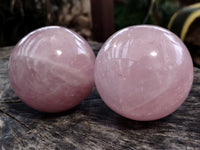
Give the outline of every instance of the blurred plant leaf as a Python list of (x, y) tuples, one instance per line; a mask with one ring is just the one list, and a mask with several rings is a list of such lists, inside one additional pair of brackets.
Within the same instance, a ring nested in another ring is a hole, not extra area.
[(176, 10), (180, 7), (179, 2), (178, 0), (127, 0), (126, 3), (116, 3), (115, 8), (115, 26), (116, 30), (132, 25), (143, 24), (156, 24), (162, 26), (167, 27), (168, 21), (169, 23), (170, 18)]

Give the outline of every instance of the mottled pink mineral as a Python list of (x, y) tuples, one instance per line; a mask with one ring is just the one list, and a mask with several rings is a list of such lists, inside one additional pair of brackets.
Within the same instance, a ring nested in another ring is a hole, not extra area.
[(159, 119), (168, 115), (176, 110), (184, 101), (187, 97), (193, 81), (193, 64), (189, 52), (181, 40), (175, 35), (169, 31), (160, 27), (145, 25), (135, 26), (126, 28), (112, 35), (106, 42), (101, 49), (97, 57), (95, 67), (95, 81), (97, 89), (105, 103), (114, 111), (123, 116), (134, 120), (147, 121)]
[(10, 57), (9, 68), (9, 75), (11, 84), (15, 92), (26, 104), (35, 109), (40, 111), (47, 112), (59, 112), (64, 111), (73, 107), (81, 102), (89, 93), (93, 87), (94, 81), (94, 66), (95, 58), (94, 54), (89, 46), (85, 40), (77, 34), (68, 29), (64, 28), (65, 27), (52, 26), (41, 28), (32, 32), (26, 36), (17, 44), (12, 53)]

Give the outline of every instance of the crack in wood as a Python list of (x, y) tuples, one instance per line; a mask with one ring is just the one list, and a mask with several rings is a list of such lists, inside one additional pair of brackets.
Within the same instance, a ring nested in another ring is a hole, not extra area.
[(0, 108), (0, 112), (4, 114), (14, 120), (18, 123), (24, 127), (29, 130), (31, 130), (31, 128), (30, 128), (25, 124), (21, 121), (16, 118), (10, 114), (6, 112), (1, 109)]
[(5, 101), (0, 101), (0, 104), (9, 103), (22, 103), (22, 101), (20, 100), (3, 100)]
[(40, 139), (41, 140), (45, 142), (46, 141), (42, 138), (44, 138), (41, 134), (36, 131), (38, 130), (34, 130), (29, 127), (21, 121), (17, 119), (17, 118), (10, 114), (6, 112), (1, 109), (0, 108), (0, 112), (10, 118), (14, 120), (29, 131), (26, 133), (30, 132), (31, 133), (35, 133)]
[(33, 133), (37, 135), (40, 139), (41, 140), (44, 142), (45, 142), (44, 138), (45, 137), (40, 134), (40, 132), (39, 134), (37, 130), (33, 129), (32, 129), (27, 132), (25, 133), (28, 134), (33, 134)]
[(10, 132), (16, 140), (20, 142), (23, 147), (25, 147), (25, 145), (22, 139), (23, 138), (21, 138), (18, 136), (17, 135), (13, 129), (10, 129)]

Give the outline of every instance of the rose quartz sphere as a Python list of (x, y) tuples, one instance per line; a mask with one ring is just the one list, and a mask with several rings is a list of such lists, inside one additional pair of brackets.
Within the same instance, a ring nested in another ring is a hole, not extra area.
[(187, 97), (193, 81), (193, 65), (190, 54), (184, 44), (176, 35), (165, 29), (160, 27), (147, 25), (143, 25), (139, 26), (134, 26), (126, 28), (112, 35), (105, 43), (98, 54), (95, 65), (95, 81), (98, 92), (104, 101), (112, 110), (121, 115), (130, 119), (141, 121), (147, 121), (159, 119), (168, 115), (176, 110), (184, 101)]
[(77, 34), (67, 28), (55, 26), (50, 26), (35, 30), (26, 36), (17, 44), (12, 53), (10, 57), (9, 66), (9, 72), (10, 82), (15, 92), (19, 97), (23, 101), (28, 105), (33, 108), (40, 111), (47, 112), (59, 112), (67, 110), (75, 106), (80, 103), (83, 99), (87, 97), (93, 87), (94, 83), (94, 69), (95, 57), (93, 52), (87, 42), (81, 37)]

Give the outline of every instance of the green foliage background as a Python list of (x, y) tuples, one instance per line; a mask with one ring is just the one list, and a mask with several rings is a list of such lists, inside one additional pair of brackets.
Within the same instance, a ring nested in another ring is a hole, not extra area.
[[(174, 13), (174, 12), (178, 10), (180, 6), (178, 0), (153, 0), (155, 1), (149, 0), (125, 0), (127, 1), (116, 3), (115, 6), (115, 13), (114, 11), (115, 19), (115, 26), (116, 30), (132, 25), (145, 24), (155, 24), (166, 27), (171, 17)], [(153, 3), (154, 1), (154, 7), (153, 11), (149, 12), (149, 10), (151, 3)], [(145, 20), (145, 16), (146, 17), (149, 16), (147, 20)]]

